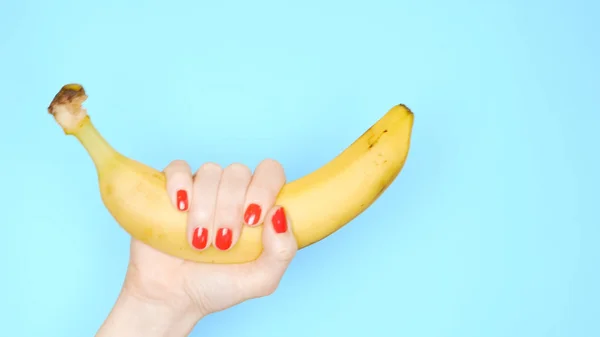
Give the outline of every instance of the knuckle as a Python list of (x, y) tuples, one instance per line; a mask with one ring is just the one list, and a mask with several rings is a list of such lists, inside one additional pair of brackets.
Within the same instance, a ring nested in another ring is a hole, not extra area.
[(215, 170), (219, 171), (222, 169), (220, 165), (214, 162), (210, 161), (205, 163), (200, 166), (208, 170)]
[(167, 174), (177, 172), (182, 172), (180, 171), (186, 172), (190, 172), (191, 170), (189, 164), (183, 160), (175, 160), (171, 162), (163, 169), (163, 172)]
[(240, 163), (234, 163), (230, 165), (224, 170), (228, 172), (227, 173), (237, 176), (251, 176), (252, 172), (251, 171), (247, 166)]
[(218, 188), (218, 194), (220, 203), (226, 204), (230, 204), (239, 202), (243, 202), (243, 200), (239, 201), (241, 195), (242, 197), (248, 188), (248, 182), (244, 179), (240, 177), (236, 176), (228, 175), (223, 175)]
[(168, 166), (169, 168), (174, 169), (189, 170), (190, 168), (189, 164), (186, 161), (182, 160), (173, 160)]
[(281, 185), (285, 183), (286, 178), (284, 170), (280, 163), (272, 159), (264, 159), (258, 166), (255, 173), (255, 176), (259, 176), (261, 180), (266, 180), (266, 183), (274, 187), (281, 187)]
[(277, 192), (270, 188), (261, 184), (252, 184), (249, 188), (250, 192), (254, 197), (254, 198), (259, 200), (263, 202), (271, 201), (275, 196)]
[(219, 171), (222, 171), (222, 167), (219, 164), (212, 162), (208, 162), (203, 164), (199, 167), (198, 171), (221, 172)]
[(222, 207), (229, 207), (236, 204), (235, 198), (240, 194), (239, 188), (236, 186), (238, 185), (222, 183), (219, 185), (218, 196), (218, 204)]
[(280, 261), (287, 262), (291, 261), (294, 257), (296, 253), (297, 249), (291, 246), (285, 246), (283, 247), (279, 247), (276, 251), (276, 255)]
[(195, 228), (197, 226), (195, 225), (206, 224), (210, 222), (212, 216), (211, 212), (204, 210), (195, 210), (189, 213), (189, 215), (191, 223)]
[(258, 165), (260, 166), (270, 170), (278, 170), (283, 171), (283, 167), (277, 160), (269, 158), (262, 160), (261, 163)]
[(279, 285), (279, 280), (278, 280), (272, 278), (268, 279), (267, 279), (260, 289), (258, 295), (261, 297), (269, 296), (275, 293)]
[(167, 175), (167, 184), (172, 187), (181, 188), (187, 189), (190, 186), (188, 186), (191, 181), (191, 176), (188, 172), (180, 170), (176, 170)]
[(237, 232), (242, 226), (241, 220), (239, 220), (241, 216), (241, 212), (237, 211), (232, 211), (233, 209), (229, 207), (219, 208), (217, 211), (217, 215), (215, 218), (217, 224), (222, 224), (227, 225), (234, 235), (234, 238)]

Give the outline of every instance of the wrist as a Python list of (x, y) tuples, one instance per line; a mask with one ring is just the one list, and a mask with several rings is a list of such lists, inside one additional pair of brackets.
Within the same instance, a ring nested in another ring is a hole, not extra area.
[(161, 303), (155, 303), (139, 298), (125, 288), (121, 293), (108, 317), (98, 332), (97, 337), (129, 336), (134, 337), (183, 337), (188, 336), (191, 331), (202, 316), (192, 310), (180, 311), (174, 309)]

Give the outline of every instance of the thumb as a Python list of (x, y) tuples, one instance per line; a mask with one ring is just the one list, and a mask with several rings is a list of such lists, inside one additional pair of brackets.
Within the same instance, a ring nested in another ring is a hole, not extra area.
[(266, 215), (262, 230), (263, 251), (260, 257), (249, 265), (250, 269), (247, 282), (247, 298), (253, 298), (265, 296), (272, 294), (277, 288), (282, 277), (291, 261), (294, 257), (298, 248), (297, 243), (292, 231), (291, 222), (287, 216), (284, 208), (280, 206), (274, 206)]

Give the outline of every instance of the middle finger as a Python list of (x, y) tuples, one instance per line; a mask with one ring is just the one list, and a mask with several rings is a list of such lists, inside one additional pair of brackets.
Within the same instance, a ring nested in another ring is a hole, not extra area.
[(204, 250), (210, 245), (213, 232), (213, 224), (214, 220), (217, 195), (223, 169), (218, 164), (212, 163), (205, 163), (197, 171), (194, 178), (193, 187), (193, 200), (188, 217), (188, 240), (192, 247), (198, 250)]
[(216, 248), (223, 251), (230, 249), (236, 242), (240, 235), (242, 227), (242, 215), (246, 192), (252, 176), (252, 173), (248, 167), (241, 164), (235, 163), (225, 168), (222, 175), (218, 193), (215, 214), (215, 221), (213, 226), (216, 230), (214, 234), (214, 243)]

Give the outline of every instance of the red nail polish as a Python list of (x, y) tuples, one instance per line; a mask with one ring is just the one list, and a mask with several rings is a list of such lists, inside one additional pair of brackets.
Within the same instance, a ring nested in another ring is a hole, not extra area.
[(178, 190), (176, 196), (176, 200), (177, 208), (181, 211), (186, 211), (188, 208), (188, 198), (187, 191), (183, 190)]
[(215, 243), (216, 247), (221, 250), (225, 250), (229, 249), (232, 243), (232, 232), (230, 229), (224, 228), (220, 228), (217, 233)]
[(205, 228), (196, 228), (193, 233), (192, 241), (192, 245), (197, 249), (202, 249), (206, 248), (208, 240), (208, 230)]
[(260, 218), (262, 210), (260, 206), (254, 203), (252, 203), (247, 208), (244, 216), (244, 220), (247, 224), (252, 226), (257, 224)]
[(280, 207), (275, 213), (272, 218), (272, 221), (273, 227), (276, 233), (283, 233), (287, 231), (287, 221), (284, 209), (283, 207)]

